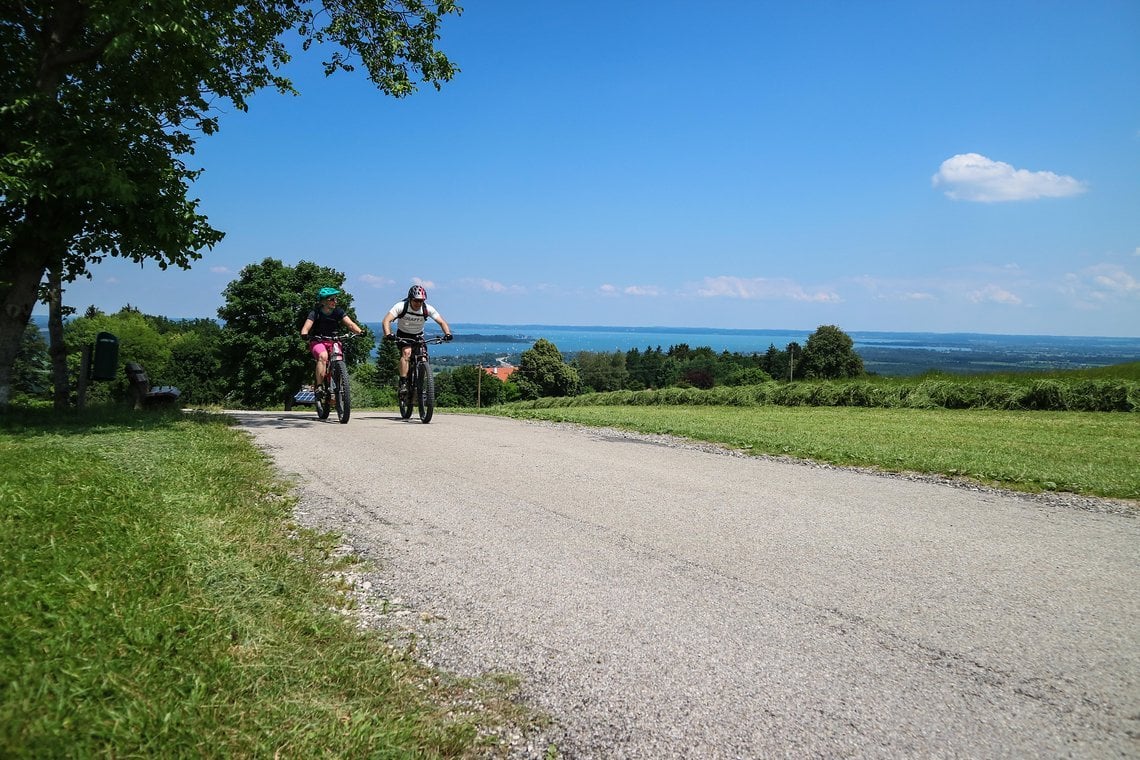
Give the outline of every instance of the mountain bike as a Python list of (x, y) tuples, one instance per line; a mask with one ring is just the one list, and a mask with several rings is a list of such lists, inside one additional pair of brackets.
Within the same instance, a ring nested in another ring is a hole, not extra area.
[(427, 345), (446, 342), (445, 336), (434, 336), (426, 339), (422, 335), (416, 338), (396, 338), (397, 345), (401, 347), (411, 345), (412, 351), (409, 360), (409, 372), (407, 384), (403, 394), (399, 394), (399, 406), (401, 417), (406, 420), (410, 417), (414, 406), (418, 406), (419, 416), (423, 423), (429, 423), (434, 411), (435, 393), (434, 378), (430, 366)]
[(315, 406), (318, 419), (323, 420), (329, 416), (332, 409), (336, 409), (338, 421), (345, 425), (349, 420), (351, 408), (351, 400), (349, 376), (344, 358), (342, 342), (345, 338), (358, 337), (354, 334), (346, 333), (329, 336), (310, 336), (310, 342), (323, 341), (328, 349), (328, 359), (324, 380), (321, 386), (315, 390)]

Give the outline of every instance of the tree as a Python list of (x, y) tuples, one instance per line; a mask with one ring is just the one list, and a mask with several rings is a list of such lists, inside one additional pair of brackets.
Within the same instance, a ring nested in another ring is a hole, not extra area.
[(49, 395), (51, 388), (51, 372), (48, 346), (39, 328), (34, 324), (27, 324), (21, 343), (21, 348), (13, 367), (12, 376), (13, 393), (34, 398), (44, 398)]
[(268, 0), (253, 4), (224, 0), (153, 0), (142, 4), (128, 0), (28, 0), (6, 4), (0, 23), (0, 195), (0, 407), (8, 405), (12, 365), (45, 272), (54, 268), (65, 282), (89, 275), (89, 266), (110, 255), (186, 269), (224, 236), (198, 212), (198, 200), (188, 197), (189, 187), (201, 171), (186, 164), (198, 137), (218, 131), (217, 103), (229, 102), (242, 111), (254, 92), (269, 86), (293, 93), (292, 83), (277, 72), (292, 56), (282, 34), (296, 29), (303, 49), (328, 43), (325, 74), (352, 70), (357, 59), (381, 92), (400, 98), (416, 90), (415, 77), (438, 87), (458, 71), (435, 46), (442, 17), (460, 11), (452, 0), (345, 0), (312, 4), (291, 0)]
[[(300, 336), (300, 328), (316, 302), (317, 292), (322, 285), (343, 289), (344, 274), (303, 260), (292, 268), (275, 259), (267, 258), (260, 263), (245, 266), (237, 279), (228, 284), (223, 293), (226, 302), (218, 311), (218, 316), (225, 322), (220, 338), (223, 374), (230, 386), (230, 397), (244, 406), (256, 408), (288, 403), (303, 384), (311, 383), (313, 376), (313, 360)], [(351, 340), (344, 343), (346, 365), (351, 367), (367, 359), (375, 340), (369, 328), (361, 325), (365, 332), (365, 340)], [(357, 323), (351, 307), (352, 296), (345, 291), (339, 304)]]
[(803, 373), (805, 378), (834, 379), (856, 377), (863, 374), (864, 369), (862, 360), (854, 350), (852, 339), (835, 325), (822, 325), (808, 338), (803, 351), (802, 363)]
[(106, 383), (96, 384), (89, 389), (88, 400), (92, 402), (126, 398), (130, 391), (123, 369), (127, 363), (134, 362), (142, 364), (153, 386), (173, 384), (167, 374), (171, 353), (170, 341), (152, 325), (151, 318), (127, 306), (115, 314), (78, 318), (68, 323), (64, 329), (64, 340), (67, 350), (69, 371), (74, 376), (78, 376), (82, 346), (94, 346), (98, 332), (109, 332), (118, 339), (118, 363), (114, 378)]
[(518, 369), (511, 378), (516, 380), (522, 399), (532, 399), (547, 396), (569, 396), (578, 394), (580, 383), (577, 371), (564, 362), (562, 354), (553, 343), (545, 339), (538, 339), (532, 348), (522, 353)]
[(222, 329), (214, 322), (209, 320), (196, 320), (184, 325), (184, 331), (171, 334), (171, 356), (166, 375), (168, 383), (180, 389), (182, 403), (201, 405), (222, 403), (227, 390), (227, 383), (223, 376), (220, 346)]
[(574, 361), (582, 383), (586, 387), (597, 392), (602, 392), (619, 390), (625, 387), (629, 379), (626, 361), (627, 355), (619, 350), (611, 353), (600, 353), (583, 351), (577, 354)]

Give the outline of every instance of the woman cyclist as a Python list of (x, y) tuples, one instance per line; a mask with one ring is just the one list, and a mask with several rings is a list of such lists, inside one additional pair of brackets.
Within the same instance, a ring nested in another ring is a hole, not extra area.
[(316, 362), (315, 378), (316, 382), (314, 388), (317, 395), (323, 394), (323, 382), (327, 370), (328, 358), (331, 347), (331, 340), (318, 340), (309, 336), (330, 336), (336, 334), (342, 324), (358, 336), (364, 331), (337, 304), (341, 291), (331, 287), (322, 287), (318, 293), (318, 303), (308, 315), (301, 329), (301, 336), (310, 342), (310, 350)]

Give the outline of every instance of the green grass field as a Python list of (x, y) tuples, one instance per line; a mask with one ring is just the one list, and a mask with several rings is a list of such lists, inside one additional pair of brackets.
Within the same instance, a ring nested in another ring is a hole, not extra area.
[(499, 684), (458, 682), (427, 671), (380, 634), (363, 634), (338, 610), (350, 602), (326, 573), (338, 565), (331, 552), (337, 538), (301, 530), (291, 522), (293, 499), (262, 454), (221, 416), (108, 413), (59, 418), (48, 411), (0, 417), (0, 756), (8, 758), (85, 757), (487, 757), (492, 751), (480, 732), (510, 712)]
[(531, 408), (509, 406), (493, 410), (494, 414), (624, 428), (647, 433), (661, 433), (721, 443), (757, 454), (783, 455), (837, 464), (968, 477), (984, 483), (1031, 492), (1047, 490), (1126, 499), (1140, 499), (1140, 415), (1126, 413), (1026, 412), (985, 410), (903, 409), (847, 407), (599, 406)]

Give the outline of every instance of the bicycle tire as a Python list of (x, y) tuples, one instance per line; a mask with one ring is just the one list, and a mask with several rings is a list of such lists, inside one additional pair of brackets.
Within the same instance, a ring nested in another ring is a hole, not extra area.
[(429, 363), (423, 360), (417, 368), (418, 403), (421, 422), (425, 424), (429, 423), (433, 415), (435, 398), (434, 379)]
[(414, 405), (413, 401), (415, 390), (414, 373), (409, 373), (409, 377), (406, 380), (407, 386), (405, 390), (405, 395), (399, 399), (399, 409), (401, 418), (406, 420), (410, 418)]
[(330, 399), (329, 378), (327, 374), (322, 385), (324, 392), (323, 400), (319, 395), (315, 395), (315, 407), (318, 419), (323, 420), (327, 419), (330, 413)]
[(334, 400), (339, 422), (344, 425), (349, 421), (351, 409), (351, 400), (350, 385), (347, 368), (343, 361), (335, 361), (333, 367), (335, 385), (334, 394)]

